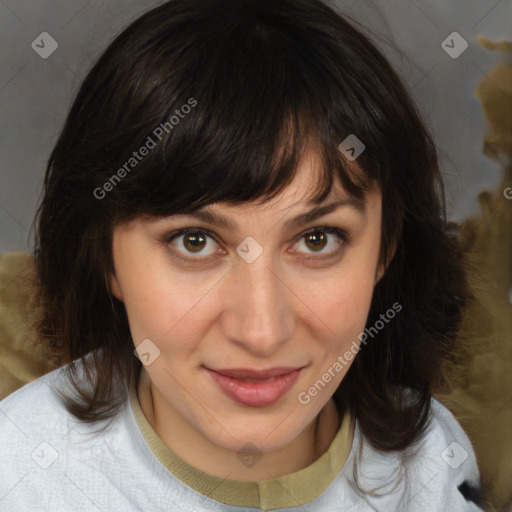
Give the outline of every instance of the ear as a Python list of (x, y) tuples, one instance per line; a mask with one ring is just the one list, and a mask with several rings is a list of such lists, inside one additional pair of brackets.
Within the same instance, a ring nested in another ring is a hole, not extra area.
[(393, 259), (395, 255), (397, 247), (398, 242), (396, 240), (393, 245), (392, 249), (387, 261), (386, 261), (385, 265), (379, 265), (377, 271), (375, 284), (382, 278), (386, 271), (390, 263)]
[(110, 273), (108, 277), (109, 290), (111, 294), (115, 296), (119, 301), (123, 302), (123, 295), (120, 287), (119, 282), (115, 273)]

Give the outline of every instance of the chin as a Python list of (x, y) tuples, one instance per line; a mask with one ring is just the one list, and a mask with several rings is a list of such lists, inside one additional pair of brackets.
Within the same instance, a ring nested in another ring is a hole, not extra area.
[(253, 420), (247, 426), (247, 418), (238, 425), (232, 422), (230, 428), (226, 428), (227, 432), (224, 429), (220, 428), (214, 432), (205, 433), (211, 442), (223, 448), (236, 452), (241, 450), (248, 445), (255, 446), (257, 450), (262, 453), (267, 453), (277, 451), (288, 445), (302, 431), (295, 420), (293, 423), (283, 422), (282, 419), (286, 415), (281, 415), (279, 419), (275, 419), (270, 416), (265, 417), (262, 421)]

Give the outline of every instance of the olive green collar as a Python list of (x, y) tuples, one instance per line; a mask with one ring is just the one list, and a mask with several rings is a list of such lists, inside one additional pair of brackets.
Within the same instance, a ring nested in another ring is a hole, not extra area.
[(243, 481), (221, 478), (207, 473), (191, 465), (179, 457), (167, 447), (146, 419), (139, 402), (136, 391), (132, 388), (130, 392), (130, 403), (136, 422), (150, 449), (164, 467), (185, 484), (199, 493), (219, 502), (233, 506), (259, 508), (265, 511), (303, 505), (311, 501), (324, 492), (343, 467), (351, 450), (354, 428), (354, 423), (351, 416), (348, 412), (344, 415), (337, 433), (327, 451), (310, 465), (296, 472), (273, 479), (258, 481)]

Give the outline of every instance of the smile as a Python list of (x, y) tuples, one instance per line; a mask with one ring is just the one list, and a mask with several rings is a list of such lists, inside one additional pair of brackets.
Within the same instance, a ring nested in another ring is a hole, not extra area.
[(227, 397), (236, 402), (251, 407), (263, 407), (276, 402), (284, 396), (293, 386), (297, 380), (303, 367), (297, 368), (278, 368), (262, 371), (240, 370), (212, 370), (207, 368), (208, 373), (219, 388)]

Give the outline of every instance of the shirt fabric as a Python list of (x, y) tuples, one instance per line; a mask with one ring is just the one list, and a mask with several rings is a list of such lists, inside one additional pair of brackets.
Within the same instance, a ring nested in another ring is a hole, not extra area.
[[(219, 478), (195, 468), (172, 452), (155, 433), (143, 414), (134, 389), (127, 390), (125, 403), (109, 426), (81, 423), (66, 410), (55, 392), (56, 388), (66, 389), (68, 385), (62, 367), (26, 385), (0, 402), (0, 512), (35, 511), (85, 511), (258, 512), (265, 509), (280, 512), (399, 512), (475, 512), (483, 510), (473, 502), (466, 500), (458, 487), (479, 487), (479, 471), (470, 441), (451, 413), (432, 397), (431, 421), (426, 435), (401, 458), (402, 452), (385, 453), (373, 448), (363, 435), (356, 420), (352, 425), (350, 415), (342, 418), (339, 430), (326, 452), (308, 467), (270, 481), (248, 482)], [(360, 495), (353, 484), (355, 461), (359, 485), (376, 493)], [(354, 428), (351, 447), (349, 441), (351, 424)]]

